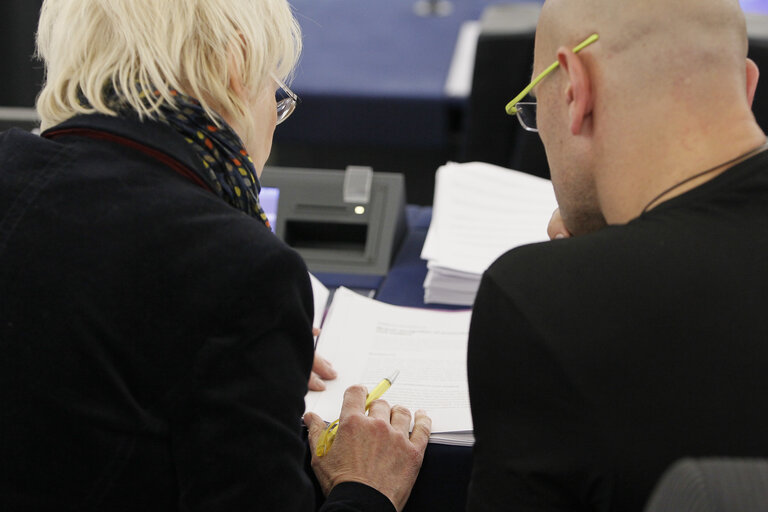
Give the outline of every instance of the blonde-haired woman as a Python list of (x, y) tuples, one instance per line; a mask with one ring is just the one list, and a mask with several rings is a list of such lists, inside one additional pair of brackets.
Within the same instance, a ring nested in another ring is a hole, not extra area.
[[(42, 138), (15, 130), (0, 134), (0, 441), (0, 508), (4, 510), (313, 510), (314, 492), (303, 468), (305, 453), (299, 425), (313, 358), (311, 325), (312, 301), (306, 267), (298, 255), (272, 235), (258, 199), (260, 171), (270, 152), (273, 128), (291, 114), (297, 99), (282, 82), (292, 71), (300, 51), (300, 30), (285, 0), (45, 0), (40, 17), (37, 48), (46, 65), (46, 82), (37, 104), (42, 121)], [(410, 412), (379, 401), (364, 414), (365, 389), (349, 388), (334, 448), (313, 462), (329, 510), (402, 510), (418, 471), (429, 434), (429, 419), (419, 411), (409, 435)], [(325, 424), (311, 412), (305, 418), (313, 445)]]

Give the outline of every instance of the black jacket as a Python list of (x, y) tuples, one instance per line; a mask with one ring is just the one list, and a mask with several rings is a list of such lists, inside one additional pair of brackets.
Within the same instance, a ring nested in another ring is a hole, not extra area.
[[(305, 454), (300, 422), (313, 354), (311, 330), (312, 294), (304, 261), (258, 221), (238, 211), (208, 190), (191, 170), (202, 164), (182, 136), (162, 124), (94, 115), (75, 118), (46, 132), (49, 140), (14, 129), (0, 135), (0, 509), (7, 511), (36, 510), (162, 511), (175, 510), (312, 510), (315, 492), (303, 468)], [(326, 504), (327, 510), (366, 505), (366, 500), (390, 502), (368, 487), (350, 484), (338, 487)]]
[(701, 186), (668, 201), (626, 225), (609, 227), (587, 236), (521, 247), (502, 256), (484, 275), (475, 303), (469, 338), (468, 374), (476, 443), (468, 509), (472, 512), (496, 510), (639, 512), (663, 471), (678, 458), (708, 456), (768, 457), (768, 233), (768, 151), (747, 160)]

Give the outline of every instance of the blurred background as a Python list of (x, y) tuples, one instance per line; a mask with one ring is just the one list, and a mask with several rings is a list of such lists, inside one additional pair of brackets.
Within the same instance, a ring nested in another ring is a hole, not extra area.
[[(304, 33), (304, 52), (291, 85), (302, 101), (290, 121), (277, 128), (270, 165), (309, 168), (343, 169), (350, 165), (370, 166), (376, 171), (398, 172), (405, 174), (407, 203), (429, 205), (432, 201), (435, 169), (447, 161), (484, 161), (548, 177), (546, 160), (538, 137), (522, 130), (515, 119), (504, 114), (504, 104), (530, 81), (533, 34), (542, 1), (454, 0), (294, 0), (290, 1)], [(2, 0), (0, 12), (0, 130), (15, 125), (31, 128), (36, 123), (32, 107), (44, 75), (41, 64), (34, 59), (34, 32), (42, 0)], [(749, 17), (750, 55), (762, 69), (768, 70), (768, 0), (740, 0)], [(768, 130), (768, 78), (760, 83), (754, 111), (763, 128)]]

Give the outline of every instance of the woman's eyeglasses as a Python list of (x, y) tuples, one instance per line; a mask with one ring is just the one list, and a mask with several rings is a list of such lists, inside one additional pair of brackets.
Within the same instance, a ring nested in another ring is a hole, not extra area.
[(277, 115), (276, 124), (279, 124), (286, 120), (294, 111), (299, 100), (298, 96), (288, 88), (288, 86), (275, 76), (272, 77), (278, 87), (276, 94)]

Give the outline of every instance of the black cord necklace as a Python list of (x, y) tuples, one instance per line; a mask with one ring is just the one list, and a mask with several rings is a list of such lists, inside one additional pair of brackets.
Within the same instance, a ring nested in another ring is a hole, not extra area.
[(713, 167), (690, 176), (665, 190), (652, 199), (643, 209), (642, 214), (646, 213), (653, 204), (673, 190), (695, 179), (712, 172), (720, 168), (751, 156), (767, 148), (768, 148), (768, 141), (755, 148), (745, 153)]

